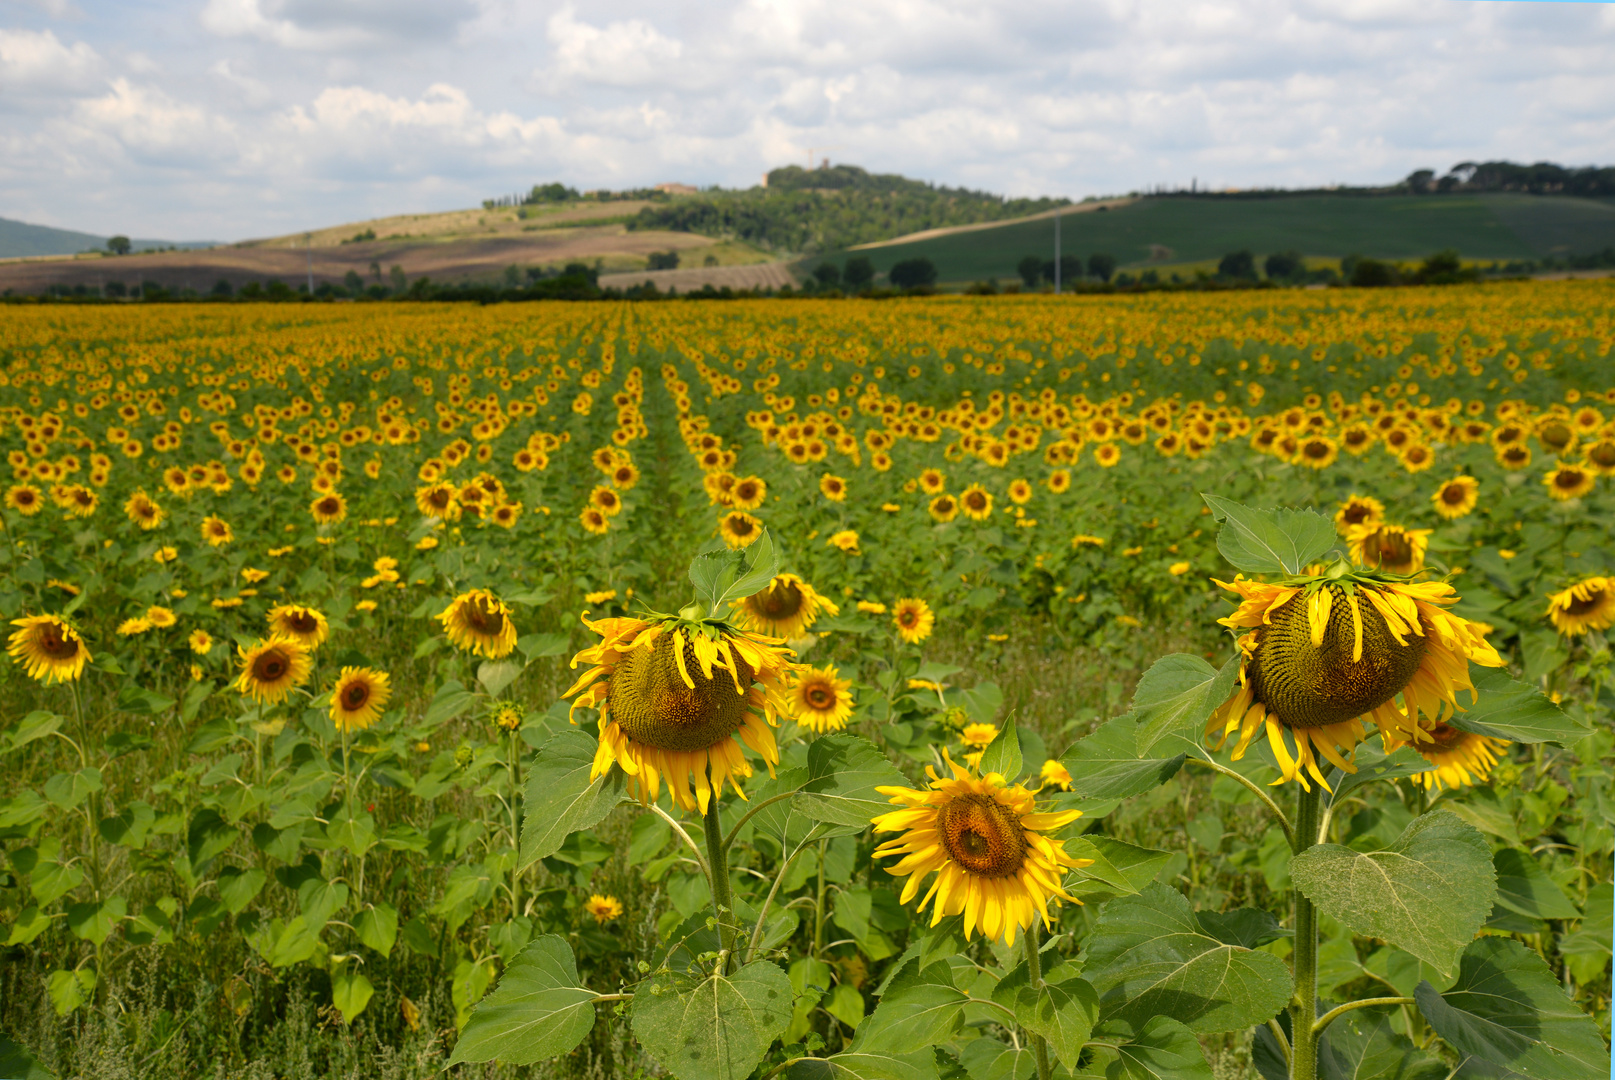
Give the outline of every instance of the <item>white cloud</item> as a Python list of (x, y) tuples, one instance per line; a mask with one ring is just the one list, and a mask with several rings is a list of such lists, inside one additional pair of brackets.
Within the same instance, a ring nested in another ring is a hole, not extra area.
[(348, 49), (369, 49), (389, 43), (442, 41), (446, 36), (452, 38), (459, 25), (477, 14), (476, 9), (465, 0), (209, 0), (201, 13), (202, 26), (221, 37), (250, 37), (291, 49), (329, 51)]
[(51, 30), (33, 31), (22, 29), (13, 30), (0, 28), (0, 90), (26, 94), (56, 93), (83, 90), (93, 85), (102, 67), (102, 59), (93, 48), (81, 41), (65, 46)]
[(671, 70), (683, 53), (682, 43), (665, 36), (647, 22), (637, 19), (612, 22), (601, 28), (577, 20), (574, 7), (566, 5), (548, 20), (547, 35), (552, 46), (553, 64), (536, 72), (541, 79), (553, 85), (573, 80), (589, 83), (623, 87), (643, 86), (670, 81)]

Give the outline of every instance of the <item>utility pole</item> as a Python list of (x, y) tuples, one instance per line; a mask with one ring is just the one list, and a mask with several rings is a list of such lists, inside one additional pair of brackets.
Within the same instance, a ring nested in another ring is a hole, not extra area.
[(1057, 207), (1054, 216), (1054, 286), (1056, 294), (1060, 293), (1062, 287), (1061, 278), (1061, 250), (1060, 211)]

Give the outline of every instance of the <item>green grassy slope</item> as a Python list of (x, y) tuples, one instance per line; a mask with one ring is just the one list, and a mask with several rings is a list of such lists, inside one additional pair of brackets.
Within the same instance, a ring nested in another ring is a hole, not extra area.
[(7, 258), (73, 254), (91, 249), (102, 248), (107, 238), (84, 233), (41, 226), (0, 218), (0, 258)]
[[(1503, 195), (1431, 197), (1407, 196), (1362, 197), (1320, 195), (1258, 200), (1171, 198), (1142, 200), (1111, 211), (1070, 214), (1062, 216), (1062, 252), (1084, 256), (1094, 252), (1109, 252), (1124, 269), (1148, 266), (1152, 243), (1170, 248), (1172, 264), (1218, 259), (1227, 252), (1248, 248), (1258, 255), (1293, 249), (1312, 256), (1339, 257), (1354, 253), (1408, 261), (1444, 248), (1457, 248), (1465, 258), (1520, 259), (1596, 250), (1615, 243), (1615, 207), (1599, 200)], [(923, 256), (935, 262), (942, 281), (1015, 278), (1018, 260), (1029, 254), (1052, 257), (1054, 224), (1044, 219), (860, 251), (883, 273), (899, 260)], [(845, 252), (827, 257), (840, 264)]]

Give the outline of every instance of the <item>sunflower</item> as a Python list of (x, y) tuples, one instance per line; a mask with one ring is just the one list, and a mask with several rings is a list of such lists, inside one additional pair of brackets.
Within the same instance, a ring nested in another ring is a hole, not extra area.
[(902, 835), (885, 841), (873, 854), (878, 858), (902, 854), (904, 858), (886, 871), (893, 876), (909, 876), (900, 900), (906, 904), (918, 895), (924, 879), (934, 871), (938, 875), (917, 907), (921, 911), (934, 900), (932, 926), (945, 917), (963, 913), (967, 939), (979, 929), (989, 940), (1013, 945), (1017, 933), (1031, 926), (1038, 913), (1048, 922), (1048, 901), (1056, 898), (1081, 903), (1061, 887), (1067, 871), (1092, 864), (1066, 854), (1062, 843), (1043, 834), (1075, 821), (1082, 811), (1036, 813), (1033, 793), (1020, 785), (1009, 786), (998, 773), (979, 775), (946, 759), (953, 776), (945, 780), (927, 765), (930, 782), (925, 791), (896, 786), (876, 789), (901, 809), (873, 817), (875, 832), (898, 832)]
[(617, 489), (625, 491), (633, 488), (637, 484), (641, 474), (639, 468), (631, 462), (625, 460), (611, 471), (611, 482)]
[(943, 494), (935, 496), (931, 501), (928, 510), (931, 517), (940, 524), (952, 521), (957, 515), (959, 507), (957, 501), (950, 495)]
[(31, 484), (15, 484), (8, 489), (5, 496), (5, 505), (25, 516), (32, 516), (40, 512), (44, 506), (44, 499), (40, 490)]
[(1291, 463), (1320, 470), (1330, 465), (1338, 458), (1339, 452), (1338, 445), (1333, 439), (1320, 435), (1312, 435), (1301, 440)]
[(847, 494), (847, 484), (844, 478), (831, 474), (826, 473), (820, 478), (819, 487), (822, 495), (831, 501), (838, 502), (845, 501)]
[(718, 530), (720, 535), (731, 550), (739, 550), (749, 546), (756, 541), (763, 531), (762, 521), (750, 514), (740, 511), (732, 511), (720, 519)]
[(1073, 779), (1067, 769), (1059, 759), (1046, 759), (1040, 769), (1040, 778), (1044, 786), (1050, 786), (1069, 791)]
[(736, 480), (728, 493), (731, 506), (738, 510), (747, 511), (759, 508), (766, 498), (767, 486), (764, 480), (754, 475)]
[(1435, 458), (1434, 452), (1427, 446), (1422, 443), (1414, 443), (1407, 446), (1398, 456), (1401, 463), (1406, 470), (1411, 473), (1421, 472), (1429, 468), (1434, 464)]
[(1334, 521), (1339, 534), (1344, 537), (1353, 527), (1363, 525), (1378, 525), (1384, 518), (1384, 505), (1374, 497), (1351, 494), (1339, 507), (1334, 517)]
[(832, 546), (846, 554), (855, 556), (862, 555), (859, 546), (859, 534), (853, 529), (843, 529), (832, 534), (827, 540), (827, 546)]
[(94, 514), (99, 504), (99, 498), (94, 491), (81, 485), (69, 485), (63, 489), (61, 504), (70, 516), (76, 518), (88, 518)]
[(591, 491), (589, 498), (589, 504), (608, 516), (613, 517), (620, 513), (623, 507), (622, 498), (614, 488), (603, 486), (596, 486)]
[(347, 504), (345, 499), (340, 493), (332, 491), (313, 500), (310, 505), (310, 512), (317, 524), (336, 524), (344, 520), (347, 513)]
[(1552, 623), (1561, 634), (1572, 636), (1608, 629), (1615, 621), (1615, 578), (1593, 575), (1550, 595), (1547, 613)]
[(330, 717), (339, 731), (363, 730), (374, 724), (381, 715), (391, 695), (390, 679), (388, 674), (365, 667), (344, 666), (331, 692)]
[(919, 487), (927, 494), (934, 495), (943, 491), (945, 487), (945, 476), (941, 471), (933, 468), (929, 468), (922, 471), (919, 478)]
[(188, 637), (188, 646), (194, 654), (205, 656), (211, 652), (214, 642), (210, 634), (206, 630), (196, 629)]
[(619, 918), (623, 914), (624, 908), (621, 902), (611, 895), (592, 894), (584, 905), (584, 909), (598, 922), (606, 922)]
[(787, 640), (800, 638), (813, 626), (821, 612), (832, 616), (839, 615), (839, 607), (816, 591), (798, 575), (786, 573), (775, 576), (764, 588), (740, 601), (735, 608), (735, 621), (743, 628)]
[(791, 711), (799, 723), (819, 734), (843, 730), (853, 710), (853, 699), (850, 680), (839, 678), (838, 669), (832, 666), (823, 668), (801, 667), (788, 687)]
[(960, 495), (959, 503), (966, 516), (976, 521), (986, 521), (991, 515), (994, 496), (979, 484), (972, 484)]
[(275, 705), (285, 699), (292, 689), (306, 681), (309, 676), (312, 663), (309, 651), (300, 641), (276, 637), (261, 641), (250, 648), (238, 647), (242, 670), (235, 684), (237, 691), (264, 705)]
[(1107, 442), (1096, 448), (1094, 452), (1095, 461), (1100, 465), (1107, 468), (1112, 467), (1118, 463), (1121, 457), (1121, 451), (1115, 444)]
[(580, 512), (579, 519), (586, 531), (595, 535), (603, 535), (610, 530), (610, 519), (596, 507), (587, 506)]
[[(1418, 753), (1434, 766), (1433, 770), (1415, 774), (1410, 778), (1417, 784), (1440, 791), (1443, 787), (1453, 790), (1485, 780), (1508, 745), (1507, 741), (1464, 731), (1446, 723), (1437, 723), (1427, 728), (1421, 727), (1419, 741), (1411, 744)], [(1384, 744), (1388, 753), (1409, 743), (1387, 737)]]
[(1008, 495), (1011, 501), (1018, 505), (1023, 505), (1030, 501), (1034, 492), (1030, 483), (1024, 479), (1016, 479), (1009, 484)]
[(155, 605), (148, 608), (144, 618), (154, 627), (164, 629), (174, 626), (178, 620), (171, 608)]
[[(1393, 738), (1415, 741), (1421, 711), (1428, 723), (1439, 723), (1458, 709), (1456, 690), (1472, 689), (1467, 662), (1499, 667), (1504, 663), (1473, 624), (1443, 609), (1460, 599), (1445, 582), (1414, 582), (1351, 572), (1338, 562), (1329, 574), (1277, 584), (1249, 582), (1240, 577), (1218, 585), (1242, 598), (1236, 612), (1218, 622), (1245, 633), (1238, 639), (1241, 665), (1237, 690), (1210, 716), (1207, 737), (1220, 734), (1218, 745), (1237, 733), (1235, 759), (1241, 758), (1253, 737), (1264, 728), (1282, 771), (1281, 782), (1295, 781), (1310, 790), (1306, 774), (1323, 784), (1317, 756), (1349, 772), (1355, 769), (1348, 757), (1366, 734), (1361, 718), (1366, 716)], [(1295, 752), (1290, 751), (1285, 732), (1294, 740)]]
[(19, 628), (10, 635), (7, 650), (14, 662), (23, 664), (26, 675), (45, 684), (78, 680), (91, 656), (78, 630), (65, 619), (56, 615), (27, 616), (13, 620), (11, 625)]
[(143, 634), (152, 629), (152, 623), (146, 617), (131, 617), (120, 622), (116, 630), (117, 635), (124, 637), (131, 637)]
[(1516, 443), (1497, 446), (1495, 457), (1499, 465), (1507, 471), (1517, 471), (1530, 465), (1532, 458), (1532, 452), (1528, 446)]
[(457, 490), (452, 484), (439, 482), (427, 485), (417, 490), (415, 494), (416, 505), (423, 516), (445, 520), (457, 520), (460, 515), (460, 510), (456, 495)]
[(166, 517), (165, 511), (142, 490), (138, 490), (125, 502), (125, 512), (130, 521), (137, 525), (143, 530), (148, 531), (158, 528)]
[(517, 635), (510, 608), (487, 590), (473, 589), (456, 597), (436, 618), (443, 623), (450, 642), (461, 649), (493, 659), (498, 659), (507, 655), (515, 648)]
[(894, 624), (902, 640), (910, 644), (918, 644), (930, 635), (934, 626), (934, 615), (928, 604), (921, 598), (901, 598), (894, 603), (892, 611)]
[(1457, 476), (1441, 485), (1431, 498), (1436, 511), (1441, 517), (1450, 520), (1461, 518), (1472, 512), (1478, 501), (1479, 480), (1471, 476)]
[(977, 750), (986, 749), (1000, 733), (1000, 729), (993, 724), (976, 722), (965, 725), (960, 734), (961, 741), (966, 746)]
[(233, 532), (228, 524), (216, 516), (207, 516), (201, 524), (201, 534), (210, 547), (220, 547), (230, 543), (234, 540)]
[(1048, 476), (1046, 483), (1050, 493), (1061, 494), (1068, 490), (1071, 483), (1070, 471), (1063, 469), (1057, 469)]
[(1423, 569), (1425, 555), (1432, 530), (1407, 529), (1399, 525), (1379, 523), (1375, 525), (1362, 525), (1349, 530), (1347, 537), (1350, 559), (1363, 566), (1394, 574), (1411, 574)]
[(777, 640), (712, 621), (693, 622), (674, 617), (586, 619), (582, 621), (603, 640), (573, 657), (572, 666), (592, 665), (563, 696), (575, 697), (572, 708), (593, 707), (600, 710), (600, 739), (590, 779), (606, 774), (614, 761), (625, 771), (629, 791), (644, 804), (656, 801), (664, 779), (674, 800), (684, 809), (704, 813), (727, 781), (739, 792), (739, 779), (752, 775), (740, 743), (762, 756), (772, 774), (779, 757), (772, 730), (778, 714), (791, 711), (783, 683), (792, 666)]
[(1551, 497), (1558, 501), (1565, 501), (1585, 495), (1592, 491), (1595, 485), (1595, 471), (1582, 465), (1561, 465), (1546, 474), (1543, 479)]
[(269, 623), (271, 636), (294, 640), (310, 652), (323, 644), (329, 636), (329, 624), (325, 615), (315, 608), (292, 604), (283, 604), (272, 607), (267, 617)]

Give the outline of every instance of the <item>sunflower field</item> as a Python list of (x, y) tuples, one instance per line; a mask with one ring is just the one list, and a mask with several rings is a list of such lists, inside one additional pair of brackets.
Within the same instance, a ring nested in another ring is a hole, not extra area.
[(493, 305), (8, 305), (0, 322), (0, 442), (7, 455), (0, 576), (0, 1077), (673, 1077), (677, 1080), (1233, 1080), (1593, 1080), (1609, 1075), (1615, 740), (1615, 285), (1574, 280), (1445, 288), (1041, 297)]

